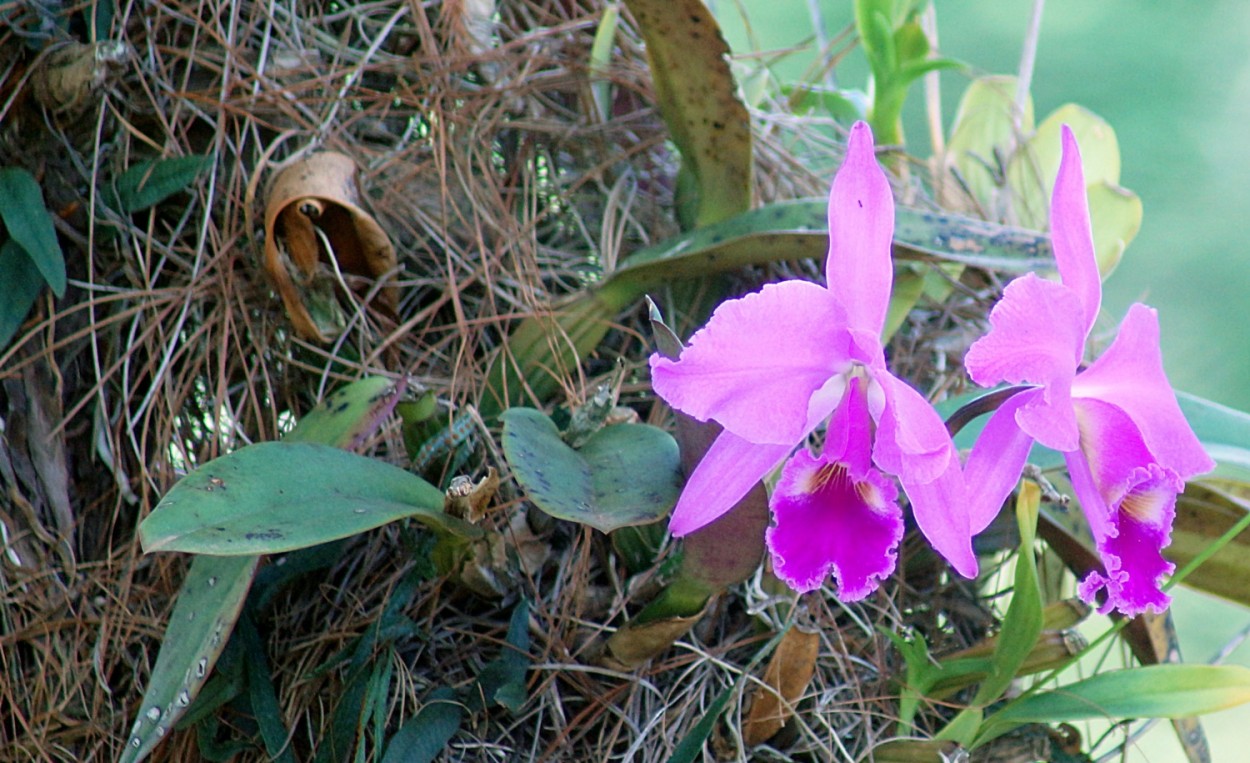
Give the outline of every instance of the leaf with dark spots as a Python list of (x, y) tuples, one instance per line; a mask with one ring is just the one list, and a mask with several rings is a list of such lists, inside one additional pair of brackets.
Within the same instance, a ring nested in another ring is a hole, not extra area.
[[(443, 513), (443, 493), (417, 476), (383, 462), (327, 446), (307, 443), (267, 442), (248, 446), (214, 461), (184, 478), (167, 494), (174, 502), (162, 501), (140, 526), (139, 534), (146, 551), (168, 550), (235, 555), (273, 553), (301, 548), (353, 535), (407, 516), (456, 534), (478, 535), (478, 530)], [(230, 481), (231, 491), (206, 491), (203, 486), (214, 477)]]

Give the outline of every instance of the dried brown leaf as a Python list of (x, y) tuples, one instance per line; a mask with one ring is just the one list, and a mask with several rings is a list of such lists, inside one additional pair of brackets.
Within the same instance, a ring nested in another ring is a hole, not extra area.
[(783, 636), (769, 662), (762, 679), (765, 686), (756, 686), (753, 692), (749, 712), (742, 729), (744, 743), (751, 747), (764, 743), (776, 734), (794, 714), (795, 706), (806, 691), (814, 675), (820, 643), (819, 633), (792, 626)]
[[(317, 152), (284, 168), (273, 180), (269, 190), (265, 216), (265, 264), (267, 272), (281, 295), (289, 315), (298, 333), (305, 338), (321, 342), (329, 342), (334, 329), (309, 310), (307, 294), (320, 283), (335, 277), (329, 266), (332, 257), (334, 266), (341, 273), (381, 278), (397, 267), (396, 252), (386, 233), (372, 216), (359, 205), (361, 198), (355, 161), (341, 152)], [(381, 290), (377, 301), (392, 314), (395, 309), (398, 295), (394, 286)]]

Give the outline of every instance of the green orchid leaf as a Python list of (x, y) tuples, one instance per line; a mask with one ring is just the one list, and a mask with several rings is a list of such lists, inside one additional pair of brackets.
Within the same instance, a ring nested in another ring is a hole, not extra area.
[(306, 443), (269, 442), (250, 445), (206, 464), (176, 484), (138, 529), (145, 551), (181, 551), (232, 556), (285, 552), (353, 535), (410, 516), (445, 531), (474, 535), (473, 528), (443, 513), (443, 493), (423, 480), (397, 467), (328, 446)]
[(190, 186), (197, 176), (212, 164), (211, 155), (194, 155), (141, 161), (128, 169), (116, 180), (113, 204), (119, 211), (128, 214), (144, 210), (159, 203)]
[[(970, 83), (961, 97), (945, 152), (944, 165), (957, 171), (962, 183), (972, 195), (983, 215), (991, 219), (1005, 219), (1004, 179), (1000, 175), (999, 158), (1009, 158), (1024, 135), (1032, 134), (1034, 126), (1032, 97), (1026, 98), (1017, 129), (1016, 112), (1017, 79), (1011, 76), (992, 75), (979, 78)], [(964, 207), (948, 193), (944, 199), (948, 206)]]
[[(929, 40), (920, 23), (913, 19), (898, 25), (894, 33), (894, 45), (898, 58), (898, 67), (900, 71), (915, 62), (924, 61), (929, 54), (930, 48)], [(911, 18), (905, 14), (902, 18)]]
[(503, 451), (517, 480), (536, 506), (554, 517), (587, 524), (606, 533), (624, 526), (648, 524), (664, 517), (675, 504), (681, 485), (679, 448), (670, 434), (655, 427), (639, 424), (621, 424), (603, 428), (590, 437), (578, 451), (565, 444), (555, 423), (538, 410), (514, 407), (503, 414)]
[(601, 122), (607, 123), (612, 117), (612, 86), (609, 74), (611, 57), (616, 38), (620, 15), (620, 6), (614, 3), (610, 3), (605, 6), (595, 34), (590, 52), (589, 70), (592, 94), (598, 116)]
[(9, 239), (0, 244), (0, 308), (0, 353), (4, 350), (21, 327), (43, 288), (44, 280), (35, 264), (24, 249), (14, 239)]
[[(1007, 177), (1022, 184), (1021, 193), (1041, 189), (1041, 196), (1048, 200), (1062, 156), (1061, 127), (1067, 124), (1081, 148), (1083, 173), (1087, 184), (1105, 182), (1114, 185), (1120, 182), (1121, 162), (1117, 136), (1113, 128), (1100, 116), (1077, 104), (1065, 104), (1049, 114), (1037, 127), (1030, 139), (1025, 154), (1015, 157)], [(1022, 187), (1026, 182), (1030, 188)]]
[(614, 319), (629, 304), (640, 297), (644, 289), (634, 283), (608, 291), (597, 289), (581, 292), (568, 303), (549, 311), (532, 313), (519, 323), (509, 335), (507, 345), (493, 356), (487, 370), (485, 386), (478, 404), (479, 413), (487, 420), (495, 419), (507, 408), (528, 402), (543, 403), (561, 390), (562, 379), (574, 376), (580, 360), (593, 352), (614, 324)]
[(897, 332), (924, 293), (926, 285), (926, 271), (909, 263), (896, 268), (885, 324), (882, 333), (882, 338), (885, 343)]
[[(204, 686), (232, 632), (254, 580), (260, 555), (238, 556), (195, 556), (181, 587), (140, 707), (144, 709), (137, 720), (121, 762), (133, 763), (143, 760), (181, 718)], [(287, 436), (287, 442), (310, 442), (341, 447), (351, 446), (375, 430), (402, 394), (404, 386), (378, 376), (355, 381), (331, 394), (304, 417)]]
[(796, 114), (805, 115), (815, 114), (827, 116), (840, 123), (852, 123), (857, 120), (865, 119), (869, 104), (867, 95), (863, 90), (845, 89), (827, 89), (805, 85), (786, 85), (781, 87), (781, 93), (786, 96), (792, 109)]
[(693, 763), (697, 760), (701, 760), (704, 746), (730, 701), (737, 692), (736, 687), (730, 685), (716, 697), (702, 714), (699, 720), (675, 746), (667, 763)]
[(1005, 693), (1032, 652), (1042, 631), (1044, 618), (1042, 596), (1037, 570), (1034, 546), (1041, 496), (1040, 489), (1035, 482), (1025, 481), (1019, 492), (1016, 503), (1016, 515), (1021, 539), (1017, 556), (1012, 598), (1002, 624), (993, 658), (993, 669), (977, 691), (973, 704), (984, 706), (996, 700)]
[[(719, 224), (700, 229), (638, 251), (623, 260), (615, 273), (601, 285), (601, 292), (610, 294), (627, 285), (632, 296), (625, 304), (631, 303), (641, 291), (676, 277), (693, 278), (768, 262), (808, 258), (823, 260), (828, 250), (827, 199), (805, 199), (764, 206)], [(1048, 239), (1039, 233), (988, 222), (957, 214), (937, 213), (898, 206), (896, 210), (894, 242), (895, 258), (956, 263), (1022, 274), (1054, 263)]]
[(1197, 436), (1217, 464), (1214, 476), (1250, 483), (1250, 414), (1183, 392), (1177, 392), (1177, 398), (1187, 420)]
[(260, 559), (256, 556), (240, 557), (199, 556), (194, 559), (182, 584), (140, 707), (140, 712), (132, 728), (119, 763), (136, 763), (146, 758), (182, 717), (211, 674), (238, 618)]
[(267, 759), (273, 763), (295, 763), (296, 759), (289, 744), (290, 732), (283, 720), (282, 710), (273, 681), (271, 665), (259, 632), (249, 616), (245, 614), (238, 622), (238, 634), (242, 648), (250, 709), (266, 751)]
[(530, 647), (529, 624), (529, 601), (522, 598), (513, 610), (504, 645), (500, 656), (486, 665), (477, 678), (477, 689), (470, 695), (469, 704), (470, 709), (484, 709), (483, 704), (487, 707), (497, 704), (515, 713), (520, 711), (527, 699), (526, 686), (526, 677), (531, 661), (528, 655)]
[(1013, 700), (985, 720), (982, 733), (976, 741), (980, 745), (1023, 723), (1059, 723), (1098, 719), (1163, 718), (1184, 718), (1230, 708), (1250, 701), (1250, 668), (1232, 665), (1167, 664), (1103, 672), (1079, 682), (1059, 687), (1052, 691), (1029, 695)]
[[(25, 169), (14, 167), (0, 168), (0, 216), (11, 240), (20, 246), (57, 297), (63, 297), (67, 284), (66, 267), (63, 254), (58, 242), (52, 218), (44, 203), (41, 189), (36, 179)], [(9, 281), (1, 281), (7, 288)]]
[(644, 40), (659, 109), (683, 159), (683, 169), (693, 177), (698, 199), (694, 225), (698, 227), (723, 220), (750, 209), (753, 197), (752, 164), (752, 142), (749, 115), (737, 95), (737, 85), (725, 57), (730, 53), (715, 19), (703, 0), (624, 0)]
[(346, 385), (334, 391), (312, 410), (302, 417), (295, 428), (283, 438), (284, 442), (318, 443), (353, 451), (364, 444), (363, 440), (375, 433), (386, 418), (392, 413), (406, 389), (406, 381), (397, 382), (385, 377), (369, 377)]
[(947, 58), (934, 58), (925, 60), (913, 61), (905, 64), (898, 69), (898, 79), (900, 83), (909, 84), (918, 78), (933, 71), (956, 70), (965, 68), (965, 64), (959, 60)]
[(454, 691), (446, 687), (441, 687), (431, 692), (425, 703), (417, 714), (403, 724), (388, 742), (382, 763), (432, 763), (446, 748), (447, 744), (459, 729), (464, 715), (464, 705), (457, 700)]
[(1048, 228), (1049, 203), (1062, 152), (1060, 131), (1065, 124), (1071, 128), (1081, 148), (1082, 167), (1087, 188), (1102, 187), (1090, 193), (1090, 215), (1100, 272), (1105, 277), (1114, 266), (1140, 227), (1140, 201), (1130, 192), (1118, 187), (1120, 176), (1120, 154), (1116, 134), (1107, 122), (1092, 112), (1073, 104), (1067, 104), (1046, 117), (1021, 150), (1012, 156), (1007, 167), (1007, 180), (1012, 193), (1013, 213), (1010, 219), (1013, 223), (1040, 230)]

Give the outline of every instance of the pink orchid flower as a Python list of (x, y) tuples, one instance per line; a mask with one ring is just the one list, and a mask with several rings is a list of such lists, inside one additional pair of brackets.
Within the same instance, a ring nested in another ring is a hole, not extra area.
[(1175, 569), (1160, 553), (1170, 540), (1176, 498), (1188, 478), (1215, 468), (1185, 419), (1162, 367), (1157, 314), (1141, 303), (1131, 306), (1112, 345), (1090, 367), (1081, 369), (1086, 340), (1100, 310), (1101, 282), (1095, 259), (1082, 166), (1076, 140), (1066, 125), (1062, 131), (1062, 158), (1051, 201), (1051, 233), (1061, 284), (1029, 274), (1011, 282), (990, 314), (991, 331), (971, 346), (964, 363), (972, 379), (980, 385), (1031, 383), (1038, 386), (1015, 395), (992, 415), (970, 454), (965, 470), (974, 533), (987, 526), (1017, 482), (1033, 441), (1063, 453), (1075, 493), (1088, 520), (1106, 571), (1090, 573), (1080, 586), (1080, 595), (1090, 602), (1102, 588), (1108, 593), (1103, 612), (1115, 608), (1128, 617), (1149, 609), (1164, 611), (1171, 598), (1160, 589), (1160, 578)]
[(963, 576), (977, 574), (958, 454), (938, 414), (920, 394), (888, 372), (880, 337), (889, 302), (893, 273), (891, 257), (894, 205), (888, 181), (875, 159), (871, 129), (861, 121), (851, 129), (845, 160), (832, 185), (829, 204), (830, 246), (826, 266), (828, 288), (799, 279), (766, 285), (761, 291), (721, 304), (676, 361), (655, 354), (650, 359), (654, 390), (674, 407), (702, 421), (715, 420), (725, 428), (689, 478), (670, 520), (670, 531), (679, 537), (698, 529), (730, 510), (750, 489), (797, 449), (831, 415), (821, 457), (802, 449), (786, 463), (770, 501), (775, 523), (766, 533), (776, 573), (800, 593), (817, 588), (830, 573), (838, 579), (840, 596), (847, 601), (864, 597), (893, 570), (904, 523), (890, 475), (897, 476), (907, 494), (920, 529)]

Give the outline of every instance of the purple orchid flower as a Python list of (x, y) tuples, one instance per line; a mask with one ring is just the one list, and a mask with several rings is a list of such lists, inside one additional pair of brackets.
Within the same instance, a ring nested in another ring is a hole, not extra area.
[(770, 501), (775, 523), (766, 536), (777, 574), (798, 592), (813, 590), (831, 573), (838, 579), (840, 596), (847, 601), (864, 597), (893, 569), (903, 524), (894, 486), (886, 474), (896, 475), (909, 497), (919, 528), (963, 576), (977, 573), (958, 454), (939, 416), (922, 396), (887, 370), (881, 339), (892, 283), (893, 198), (887, 179), (875, 160), (871, 129), (861, 121), (851, 129), (845, 160), (833, 183), (829, 203), (830, 246), (826, 266), (828, 288), (797, 279), (768, 285), (758, 292), (721, 304), (676, 361), (654, 354), (650, 360), (654, 390), (672, 406), (702, 421), (715, 420), (725, 428), (689, 478), (670, 520), (670, 531), (677, 537), (695, 531), (728, 511), (832, 414), (819, 459), (802, 449), (786, 463)]
[(972, 379), (980, 385), (1030, 383), (1039, 385), (1015, 395), (992, 415), (969, 456), (965, 471), (974, 534), (989, 524), (1017, 482), (1033, 441), (1063, 453), (1076, 496), (1085, 512), (1106, 571), (1089, 573), (1079, 590), (1088, 602), (1104, 587), (1108, 596), (1103, 612), (1115, 608), (1128, 617), (1149, 609), (1164, 611), (1171, 598), (1160, 589), (1159, 579), (1175, 569), (1160, 553), (1169, 542), (1176, 498), (1186, 479), (1215, 467), (1184, 418), (1162, 367), (1157, 314), (1141, 303), (1131, 306), (1113, 343), (1097, 361), (1081, 371), (1086, 340), (1100, 309), (1101, 283), (1096, 264), (1079, 149), (1069, 128), (1062, 129), (1062, 158), (1051, 201), (1051, 233), (1061, 284), (1028, 274), (1011, 282), (990, 314), (991, 331), (971, 346), (964, 363)]

